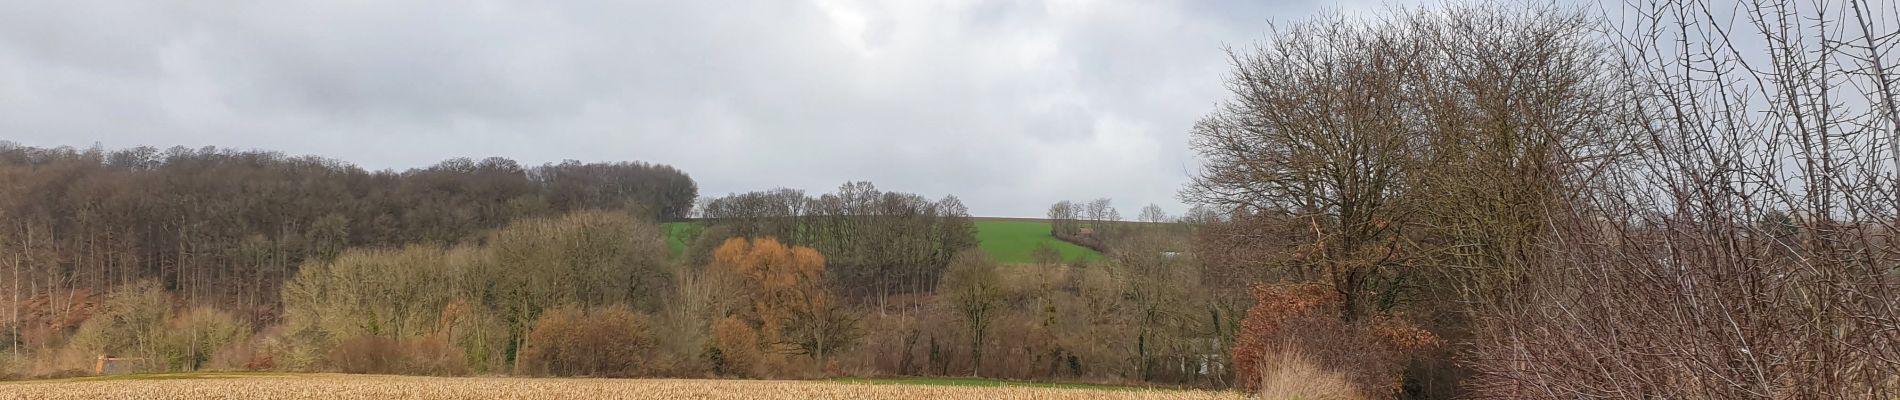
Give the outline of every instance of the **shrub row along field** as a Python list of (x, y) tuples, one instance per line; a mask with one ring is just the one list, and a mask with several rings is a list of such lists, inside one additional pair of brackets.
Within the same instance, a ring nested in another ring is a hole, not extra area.
[[(1001, 263), (1034, 263), (1033, 251), (1039, 246), (1046, 245), (1056, 250), (1064, 261), (1084, 260), (1097, 261), (1103, 257), (1096, 251), (1054, 238), (1051, 234), (1051, 223), (1029, 220), (991, 220), (979, 219), (974, 222), (977, 231), (976, 236), (979, 242), (979, 248)], [(663, 224), (662, 229), (667, 233), (667, 243), (672, 255), (682, 254), (695, 236), (704, 230), (704, 224), (696, 222), (675, 222)]]
[[(853, 382), (733, 380), (498, 378), (443, 378), (370, 375), (318, 374), (273, 375), (245, 374), (241, 375), (159, 375), (122, 378), (0, 383), (0, 400), (17, 399), (457, 399), (750, 399), (775, 398), (870, 399), (896, 398), (923, 399), (1243, 399), (1238, 392), (1154, 390), (1113, 390), (1033, 387), (872, 384)], [(216, 379), (174, 379), (179, 377)]]

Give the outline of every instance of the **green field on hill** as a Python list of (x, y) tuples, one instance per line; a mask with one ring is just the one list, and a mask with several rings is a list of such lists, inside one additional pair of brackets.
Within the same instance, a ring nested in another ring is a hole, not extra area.
[(1046, 243), (1057, 250), (1065, 261), (1071, 261), (1079, 259), (1099, 260), (1102, 256), (1093, 250), (1056, 239), (1050, 234), (1051, 228), (1048, 222), (979, 220), (975, 222), (979, 247), (1000, 262), (1007, 263), (1027, 263), (1034, 262), (1031, 253), (1040, 244)]
[(681, 254), (684, 250), (699, 233), (704, 230), (704, 225), (697, 222), (672, 222), (661, 224), (661, 228), (666, 236), (668, 249), (671, 255), (676, 257)]
[[(976, 220), (975, 224), (980, 248), (1002, 263), (1033, 263), (1031, 252), (1040, 244), (1045, 243), (1057, 250), (1065, 261), (1082, 260), (1099, 260), (1102, 256), (1093, 250), (1055, 239), (1050, 233), (1050, 225), (1046, 222), (1010, 220)], [(667, 246), (676, 257), (704, 227), (700, 222), (674, 222), (662, 224), (661, 228), (667, 234)]]

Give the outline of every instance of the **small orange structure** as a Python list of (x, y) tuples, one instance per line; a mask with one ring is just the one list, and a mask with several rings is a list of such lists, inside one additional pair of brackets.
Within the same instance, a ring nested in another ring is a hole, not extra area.
[(147, 360), (143, 358), (109, 357), (101, 353), (96, 359), (93, 374), (100, 375), (133, 372), (126, 364), (141, 362)]

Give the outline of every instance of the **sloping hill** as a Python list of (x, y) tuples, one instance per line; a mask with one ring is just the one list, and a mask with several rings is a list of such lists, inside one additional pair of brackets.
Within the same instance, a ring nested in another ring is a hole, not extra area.
[(661, 224), (661, 230), (665, 233), (667, 240), (667, 245), (671, 255), (676, 256), (680, 255), (685, 249), (705, 228), (705, 224), (698, 222), (670, 222)]
[(1024, 219), (995, 219), (979, 218), (975, 222), (979, 247), (1000, 262), (1007, 263), (1030, 263), (1035, 261), (1031, 254), (1039, 244), (1046, 244), (1057, 250), (1065, 261), (1071, 261), (1079, 259), (1099, 260), (1102, 256), (1096, 251), (1056, 239), (1050, 234), (1051, 228), (1050, 224), (1044, 221)]

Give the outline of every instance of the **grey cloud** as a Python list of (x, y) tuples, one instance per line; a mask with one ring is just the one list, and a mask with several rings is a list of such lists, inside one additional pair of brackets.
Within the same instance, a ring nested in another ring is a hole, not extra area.
[(763, 1), (722, 2), (331, 2), (259, 4), (71, 2), (0, 5), (0, 137), (32, 145), (214, 145), (322, 155), (377, 169), (420, 167), (448, 157), (500, 155), (531, 164), (566, 159), (655, 161), (684, 168), (712, 195), (782, 186), (825, 192), (848, 180), (872, 180), (885, 189), (960, 196), (978, 215), (1037, 216), (1054, 200), (1112, 197), (1127, 213), (1154, 202), (1177, 214), (1186, 208), (1173, 198), (1194, 163), (1185, 131), (1222, 96), (1223, 45), (1248, 43), (1265, 32), (1265, 21), (1302, 17), (1320, 6), (1300, 3), (1208, 2), (977, 1), (973, 2)]

